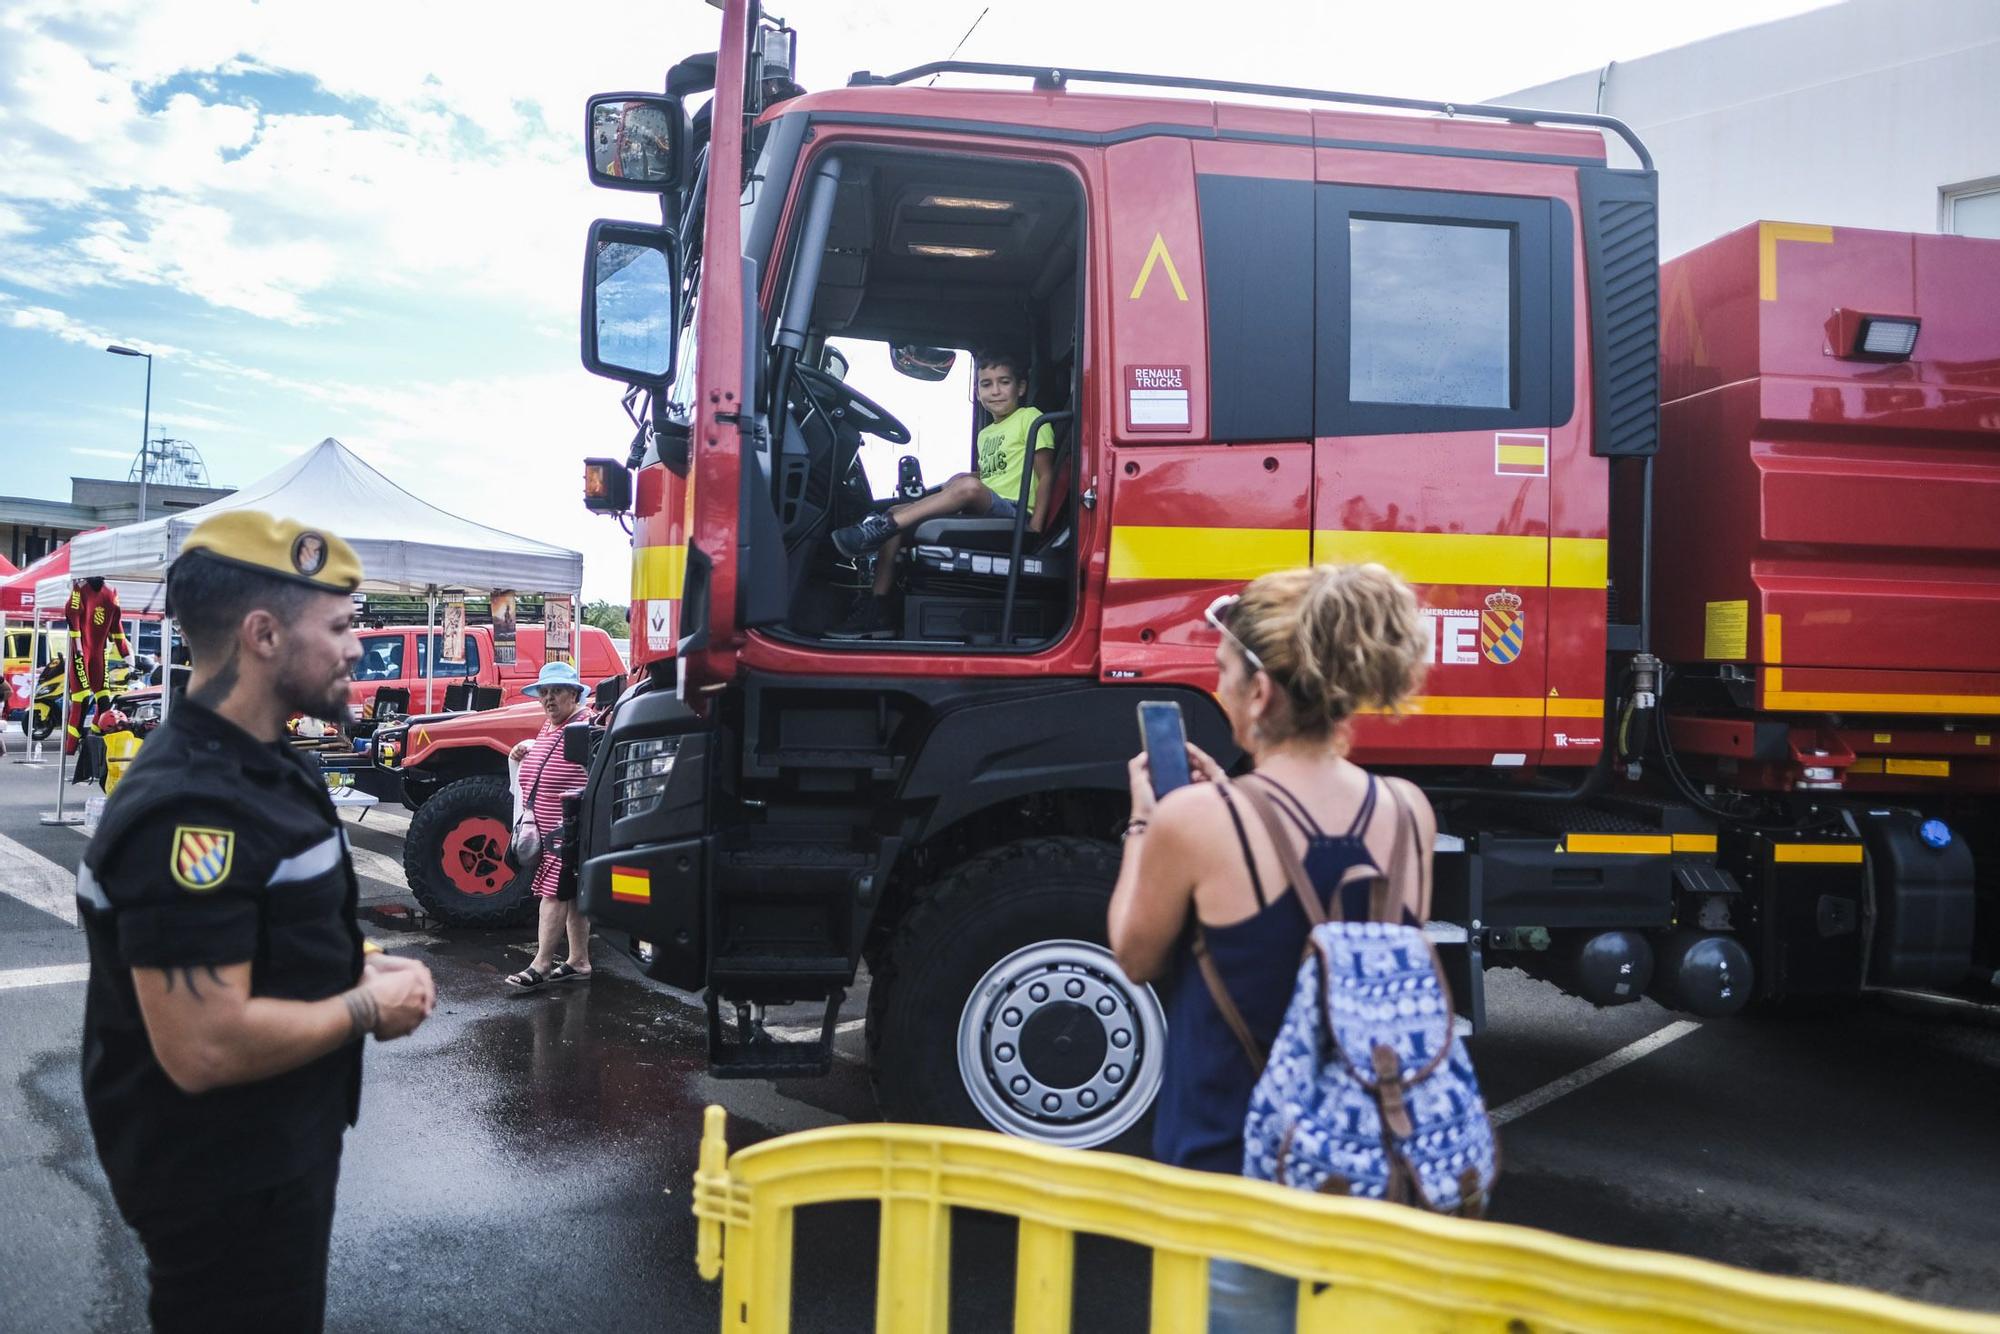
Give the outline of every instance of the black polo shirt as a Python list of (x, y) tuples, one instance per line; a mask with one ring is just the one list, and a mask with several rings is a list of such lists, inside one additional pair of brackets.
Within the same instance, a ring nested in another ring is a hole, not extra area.
[(299, 1000), (324, 999), (352, 987), (361, 974), (362, 938), (356, 919), (357, 888), (340, 823), (317, 766), (282, 743), (264, 744), (198, 702), (183, 699), (143, 745), (111, 798), (78, 874), (78, 899), (91, 959), (82, 1048), (83, 1097), (101, 1161), (123, 1213), (199, 1204), (295, 1178), (334, 1156), (359, 1107), (361, 1055), (356, 1043), (274, 1078), (188, 1096), (173, 1085), (154, 1055), (135, 996), (132, 968), (166, 968), (180, 985), (211, 986), (205, 967), (250, 961), (252, 995)]

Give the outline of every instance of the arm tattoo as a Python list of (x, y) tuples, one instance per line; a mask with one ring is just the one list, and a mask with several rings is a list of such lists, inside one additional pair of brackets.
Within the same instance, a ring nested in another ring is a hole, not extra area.
[[(196, 966), (188, 966), (179, 969), (180, 979), (185, 985), (190, 997), (201, 1003), (205, 1003), (197, 985)], [(200, 969), (207, 974), (209, 981), (216, 987), (222, 987), (226, 985), (213, 965), (200, 965)], [(165, 992), (171, 995), (175, 987), (175, 969), (164, 967), (161, 971), (165, 982)]]
[(374, 1030), (379, 1020), (379, 1007), (375, 995), (363, 988), (358, 987), (342, 994), (341, 998), (347, 1009), (350, 1024), (349, 1041), (358, 1041)]

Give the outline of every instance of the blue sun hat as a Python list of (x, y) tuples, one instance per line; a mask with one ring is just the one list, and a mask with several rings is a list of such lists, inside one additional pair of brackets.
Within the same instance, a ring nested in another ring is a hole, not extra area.
[(577, 691), (581, 695), (586, 689), (575, 667), (571, 663), (558, 661), (544, 664), (535, 682), (523, 688), (523, 693), (536, 698), (548, 687), (568, 687)]

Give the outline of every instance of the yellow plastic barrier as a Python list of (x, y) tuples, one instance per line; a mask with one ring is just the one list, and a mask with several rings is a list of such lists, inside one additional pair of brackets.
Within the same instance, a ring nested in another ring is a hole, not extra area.
[(106, 761), (106, 770), (102, 783), (102, 789), (107, 796), (113, 792), (124, 773), (127, 764), (141, 746), (141, 738), (129, 732), (113, 732), (102, 737)]
[(808, 1204), (873, 1200), (881, 1205), (876, 1334), (947, 1334), (950, 1210), (960, 1206), (1018, 1218), (1015, 1334), (1070, 1334), (1075, 1233), (1103, 1234), (1153, 1249), (1151, 1327), (1155, 1334), (1206, 1334), (1208, 1260), (1238, 1260), (1301, 1279), (1300, 1332), (1407, 1331), (1509, 1334), (1584, 1331), (1677, 1334), (1742, 1331), (1800, 1334), (1893, 1334), (1904, 1331), (2000, 1334), (2000, 1320), (1818, 1282), (1768, 1277), (1704, 1261), (1582, 1242), (1523, 1227), (1437, 1217), (1403, 1207), (1314, 1195), (1236, 1178), (1166, 1167), (1130, 1157), (1048, 1148), (991, 1133), (889, 1125), (858, 1125), (797, 1133), (729, 1154), (722, 1107), (709, 1106), (695, 1183), (699, 1271), (723, 1282), (722, 1327), (726, 1334), (781, 1334), (790, 1326), (794, 1210)]

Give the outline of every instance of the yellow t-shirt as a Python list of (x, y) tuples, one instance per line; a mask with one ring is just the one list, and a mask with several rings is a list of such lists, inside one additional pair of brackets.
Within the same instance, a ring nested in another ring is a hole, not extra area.
[[(1026, 455), (1026, 434), (1040, 411), (1026, 404), (982, 430), (977, 437), (977, 457), (981, 482), (1003, 499), (1018, 501)], [(1035, 444), (1038, 450), (1054, 450), (1053, 427), (1045, 424)], [(1031, 489), (1029, 509), (1034, 507), (1036, 497)]]

